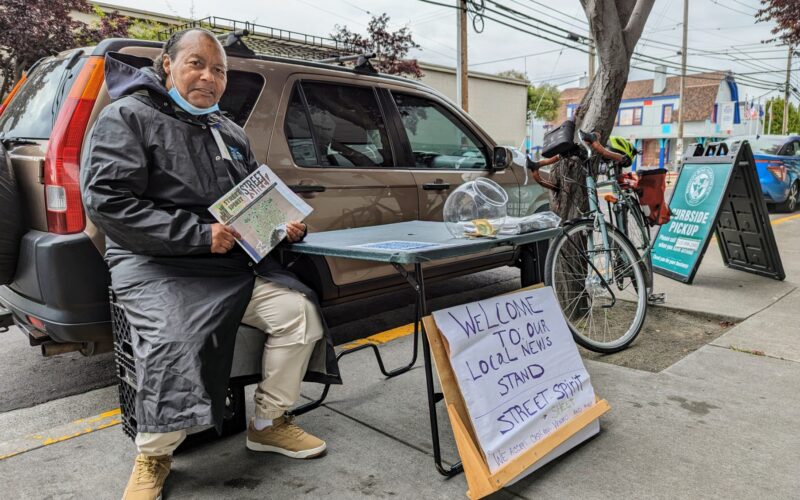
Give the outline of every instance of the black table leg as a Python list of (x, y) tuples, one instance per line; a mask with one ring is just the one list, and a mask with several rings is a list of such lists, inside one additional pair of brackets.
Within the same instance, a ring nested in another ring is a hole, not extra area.
[[(463, 471), (463, 467), (460, 461), (449, 467), (443, 465), (441, 455), (436, 404), (443, 399), (442, 393), (435, 392), (433, 378), (430, 348), (426, 338), (423, 344), (423, 351), (424, 363), (431, 430), (431, 435), (435, 466), (439, 473), (448, 477), (453, 476)], [(421, 264), (417, 263), (415, 266), (415, 276), (418, 287), (416, 286), (419, 298), (419, 315), (416, 321), (421, 324), (421, 320), (427, 313), (426, 295)]]
[[(418, 295), (415, 307), (415, 315), (416, 321), (414, 325), (412, 356), (411, 360), (408, 364), (392, 370), (387, 370), (379, 350), (378, 345), (371, 343), (364, 344), (348, 349), (342, 351), (337, 354), (337, 361), (346, 355), (366, 349), (372, 349), (380, 370), (382, 374), (388, 378), (394, 377), (407, 372), (415, 365), (418, 355), (418, 348), (421, 325), (421, 314), (420, 310), (422, 306)], [(288, 415), (295, 416), (301, 415), (310, 411), (322, 405), (326, 398), (330, 388), (330, 384), (326, 384), (323, 389), (322, 393), (318, 399), (297, 407), (287, 412)]]

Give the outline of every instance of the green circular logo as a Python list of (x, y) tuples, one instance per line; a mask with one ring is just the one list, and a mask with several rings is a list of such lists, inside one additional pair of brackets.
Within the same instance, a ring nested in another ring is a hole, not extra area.
[(706, 200), (711, 193), (714, 183), (714, 172), (712, 168), (705, 166), (695, 171), (692, 175), (685, 191), (685, 199), (687, 204), (691, 206), (697, 206)]

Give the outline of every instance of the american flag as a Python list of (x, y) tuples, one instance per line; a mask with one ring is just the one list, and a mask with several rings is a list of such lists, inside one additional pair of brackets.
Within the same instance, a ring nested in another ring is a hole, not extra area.
[(750, 105), (749, 116), (751, 120), (754, 120), (758, 118), (759, 114), (759, 105), (754, 105), (751, 101)]

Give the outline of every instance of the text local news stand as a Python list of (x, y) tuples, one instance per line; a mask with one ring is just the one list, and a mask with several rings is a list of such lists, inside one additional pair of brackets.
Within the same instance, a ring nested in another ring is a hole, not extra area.
[[(418, 339), (423, 317), (428, 314), (423, 269), (423, 263), (449, 258), (465, 256), (497, 247), (523, 247), (554, 238), (561, 232), (561, 228), (546, 229), (523, 234), (498, 236), (494, 238), (452, 238), (443, 222), (419, 221), (405, 222), (308, 234), (302, 242), (279, 246), (284, 262), (289, 263), (300, 255), (312, 255), (328, 257), (338, 257), (388, 263), (412, 286), (417, 296), (415, 312), (413, 354), (409, 364), (391, 371), (385, 370), (378, 348), (375, 344), (365, 344), (340, 352), (336, 358), (367, 348), (373, 349), (382, 373), (389, 378), (409, 371), (416, 362)], [(435, 465), (438, 471), (445, 476), (452, 476), (462, 471), (461, 461), (448, 468), (442, 465), (437, 418), (435, 404), (442, 399), (442, 394), (434, 391), (430, 348), (426, 340), (423, 347), (427, 394)], [(367, 247), (363, 245), (393, 241), (411, 241), (417, 243), (434, 245), (415, 249), (400, 249), (384, 250)], [(327, 385), (319, 399), (295, 409), (292, 413), (302, 414), (321, 405), (327, 395), (328, 389)], [(405, 265), (413, 265), (413, 273), (406, 270)]]

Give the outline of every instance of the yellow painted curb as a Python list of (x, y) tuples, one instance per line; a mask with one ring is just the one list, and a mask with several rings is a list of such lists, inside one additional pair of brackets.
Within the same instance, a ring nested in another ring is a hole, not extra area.
[(410, 323), (405, 325), (398, 327), (364, 338), (355, 340), (340, 347), (342, 350), (346, 350), (366, 344), (372, 344), (381, 345), (401, 337), (412, 334), (414, 330), (414, 323)]
[(775, 226), (786, 222), (800, 218), (800, 213), (783, 217), (775, 219), (771, 221), (771, 225)]
[(73, 438), (116, 425), (121, 422), (120, 409), (118, 408), (94, 416), (76, 420), (70, 423), (54, 428), (42, 433), (32, 434), (0, 443), (0, 461), (4, 459), (56, 443), (65, 441)]

